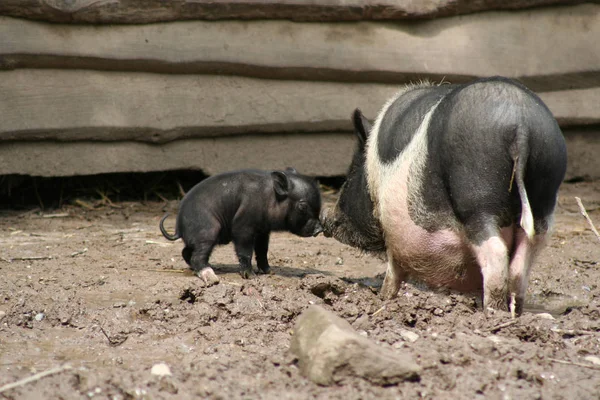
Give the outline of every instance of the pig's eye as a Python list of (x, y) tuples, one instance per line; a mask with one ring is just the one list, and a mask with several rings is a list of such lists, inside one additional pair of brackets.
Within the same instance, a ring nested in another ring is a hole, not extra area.
[(298, 202), (296, 208), (297, 206), (298, 211), (302, 212), (306, 212), (308, 209), (308, 204), (304, 202)]

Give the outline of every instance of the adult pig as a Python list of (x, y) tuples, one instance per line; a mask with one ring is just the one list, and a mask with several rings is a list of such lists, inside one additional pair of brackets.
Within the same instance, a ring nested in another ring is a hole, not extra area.
[(270, 235), (271, 231), (288, 231), (303, 237), (316, 236), (323, 230), (318, 218), (321, 206), (320, 192), (316, 181), (312, 178), (299, 174), (292, 167), (282, 171), (242, 170), (215, 175), (202, 181), (191, 189), (181, 201), (176, 224), (176, 231), (174, 235), (167, 233), (163, 225), (168, 214), (163, 217), (159, 225), (162, 234), (169, 240), (176, 240), (182, 238), (185, 245), (182, 255), (187, 264), (200, 276), (204, 277), (203, 271), (210, 269), (209, 258), (215, 245), (233, 242), (240, 266), (240, 271), (243, 278), (248, 278), (253, 275), (251, 260), (254, 249), (258, 268), (263, 274), (270, 271), (267, 255)]
[(554, 117), (538, 96), (519, 83), (502, 77), (493, 77), (459, 85), (441, 85), (423, 84), (405, 87), (384, 105), (372, 126), (356, 109), (353, 120), (359, 143), (334, 212), (324, 212), (322, 218), (325, 234), (345, 243), (372, 252), (387, 253), (388, 265), (381, 293), (386, 298), (395, 297), (402, 281), (411, 276), (433, 287), (444, 287), (467, 292), (483, 290), (483, 308), (507, 309), (513, 297), (517, 313), (522, 310), (530, 269), (535, 257), (544, 246), (552, 223), (558, 190), (566, 171), (566, 148), (564, 138)]

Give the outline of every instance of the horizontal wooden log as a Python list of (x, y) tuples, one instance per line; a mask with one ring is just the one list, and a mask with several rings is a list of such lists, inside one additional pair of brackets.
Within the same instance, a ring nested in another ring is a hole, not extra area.
[[(268, 80), (230, 76), (196, 75), (178, 75), (68, 70), (23, 70), (0, 72), (0, 92), (3, 96), (0, 106), (0, 140), (45, 140), (78, 141), (87, 140), (110, 141), (129, 140), (159, 143), (190, 137), (210, 137), (256, 133), (352, 131), (350, 116), (355, 107), (360, 107), (369, 118), (374, 118), (380, 108), (400, 87), (395, 85)], [(562, 126), (600, 124), (600, 88), (581, 90), (540, 93)]]
[[(355, 145), (354, 135), (347, 133), (325, 133), (321, 134), (291, 134), (253, 135), (233, 137), (186, 139), (160, 145), (136, 142), (62, 142), (36, 141), (3, 143), (0, 147), (0, 175), (15, 174), (38, 176), (69, 176), (119, 172), (146, 172), (188, 169), (201, 170), (210, 175), (231, 170), (245, 168), (277, 169), (293, 166), (303, 173), (318, 176), (341, 176), (346, 173)], [(568, 162), (566, 179), (600, 179), (600, 129), (584, 129), (564, 130), (568, 152)]]
[(209, 20), (232, 19), (288, 19), (296, 21), (337, 21), (418, 19), (444, 17), (493, 10), (513, 10), (544, 6), (584, 3), (584, 0), (436, 0), (430, 1), (408, 0), (399, 1), (389, 0), (225, 0), (208, 1), (186, 0), (3, 0), (0, 3), (0, 15), (64, 23), (123, 24), (138, 24), (182, 20), (200, 19)]
[(374, 115), (386, 98), (394, 94), (398, 87), (374, 84), (344, 84), (340, 83), (267, 80), (229, 76), (199, 75), (164, 75), (140, 73), (106, 72), (71, 70), (23, 70), (0, 72), (0, 92), (3, 96), (0, 106), (0, 140), (37, 140), (41, 139), (62, 140), (135, 140), (159, 143), (187, 137), (201, 137), (251, 133), (345, 131), (351, 130), (350, 115), (355, 107), (361, 106), (368, 115)]
[[(0, 140), (59, 140), (63, 141), (92, 140), (110, 141), (130, 140), (160, 143), (188, 137), (208, 137), (254, 133), (348, 131), (352, 129), (349, 115), (358, 106), (369, 118), (374, 118), (380, 108), (401, 86), (394, 85), (267, 80), (229, 76), (195, 75), (165, 75), (138, 73), (50, 70), (22, 70), (0, 72), (0, 92), (3, 96), (0, 106)], [(562, 126), (600, 124), (600, 87), (591, 89), (540, 93), (542, 97)]]
[(394, 83), (405, 83), (411, 80), (425, 79), (461, 82), (480, 76), (501, 75), (518, 79), (536, 91), (564, 90), (600, 86), (600, 12), (600, 5), (587, 5), (513, 13), (488, 13), (414, 24), (354, 23), (346, 24), (316, 24), (281, 21), (233, 21), (211, 22), (198, 21), (136, 26), (76, 26), (41, 23), (0, 16), (0, 69), (29, 68), (94, 69), (173, 73), (230, 74), (263, 78)]
[(325, 176), (337, 176), (345, 174), (354, 146), (354, 136), (350, 134), (329, 133), (324, 134), (253, 135), (236, 137), (204, 138), (180, 140), (161, 145), (135, 142), (92, 142), (88, 141), (59, 143), (53, 142), (11, 142), (0, 145), (0, 175), (9, 174), (17, 174), (37, 176), (63, 176), (86, 175), (117, 172), (145, 172), (187, 169), (192, 170), (201, 170), (207, 175), (243, 168), (279, 169), (291, 166), (305, 174)]
[(600, 88), (590, 88), (592, 89), (581, 90), (563, 91), (539, 93), (540, 96), (553, 113), (555, 117), (563, 128), (566, 127), (600, 124)]

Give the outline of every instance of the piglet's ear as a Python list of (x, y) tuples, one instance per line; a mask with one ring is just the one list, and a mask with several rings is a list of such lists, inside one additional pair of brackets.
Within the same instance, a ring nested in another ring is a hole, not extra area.
[(289, 180), (285, 173), (281, 171), (274, 171), (271, 175), (273, 179), (274, 183), (274, 189), (276, 196), (278, 200), (283, 200), (288, 196), (289, 188)]
[(285, 170), (285, 172), (296, 174), (298, 174), (297, 170), (295, 168), (291, 167), (287, 167)]
[(355, 132), (363, 146), (366, 143), (368, 135), (372, 127), (371, 123), (365, 118), (361, 111), (357, 107), (353, 114), (353, 121)]

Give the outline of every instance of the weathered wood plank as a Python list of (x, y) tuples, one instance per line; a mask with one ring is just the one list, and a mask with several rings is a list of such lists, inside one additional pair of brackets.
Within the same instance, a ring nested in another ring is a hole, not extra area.
[(18, 174), (38, 176), (68, 176), (118, 172), (145, 172), (183, 169), (200, 170), (209, 175), (241, 168), (279, 169), (292, 166), (302, 173), (313, 175), (328, 176), (344, 176), (355, 145), (353, 134), (347, 133), (328, 133), (324, 134), (253, 135), (233, 137), (187, 139), (160, 145), (135, 142), (93, 142), (89, 141), (75, 142), (15, 142), (3, 143), (0, 147), (0, 175), (9, 174)]
[(263, 78), (398, 83), (425, 78), (461, 82), (480, 76), (501, 75), (519, 79), (535, 91), (544, 91), (583, 88), (600, 85), (600, 5), (588, 5), (514, 13), (488, 13), (414, 24), (357, 23), (343, 24), (316, 24), (281, 21), (236, 21), (206, 22), (200, 21), (134, 26), (75, 26), (50, 24), (0, 17), (0, 69), (25, 68), (59, 68), (139, 71), (167, 73), (205, 73), (230, 74)]
[(394, 94), (397, 87), (373, 84), (353, 84), (268, 80), (230, 76), (202, 75), (179, 75), (68, 70), (22, 70), (0, 72), (0, 91), (3, 97), (0, 103), (0, 140), (30, 140), (45, 139), (68, 140), (134, 140), (156, 142), (164, 142), (180, 138), (252, 133), (337, 131), (350, 129), (350, 116), (353, 109), (360, 104), (368, 114), (374, 115), (384, 99)]
[(203, 19), (208, 20), (231, 19), (288, 19), (296, 21), (337, 21), (418, 19), (444, 17), (493, 10), (513, 10), (544, 6), (584, 3), (584, 0), (431, 0), (427, 1), (411, 0), (283, 0), (218, 0), (208, 1), (186, 0), (3, 0), (0, 3), (0, 15), (2, 15), (64, 23), (125, 24), (138, 24), (179, 20)]
[[(374, 118), (380, 107), (400, 88), (396, 85), (270, 80), (229, 76), (199, 75), (179, 75), (69, 70), (22, 70), (0, 72), (0, 92), (3, 96), (0, 102), (0, 140), (55, 140), (68, 141), (89, 140), (108, 141), (129, 140), (159, 143), (190, 137), (211, 137), (255, 133), (278, 133), (351, 131), (350, 113), (359, 106), (369, 118)], [(583, 90), (540, 93), (562, 126), (600, 124), (600, 87)]]
[[(293, 166), (303, 173), (320, 176), (340, 176), (345, 174), (355, 145), (354, 135), (347, 133), (328, 133), (324, 134), (291, 134), (251, 135), (234, 137), (202, 138), (179, 140), (160, 145), (136, 142), (51, 142), (47, 141), (5, 142), (0, 147), (0, 175), (15, 174), (38, 176), (64, 176), (87, 175), (116, 172), (145, 172), (187, 169), (202, 170), (209, 175), (241, 168), (275, 169)], [(568, 152), (568, 162), (566, 179), (583, 178), (600, 179), (600, 132), (597, 128), (588, 130), (568, 129), (564, 130)]]
[(600, 88), (593, 88), (589, 89), (539, 93), (540, 96), (553, 113), (561, 126), (565, 127), (591, 125), (595, 125), (600, 123)]

